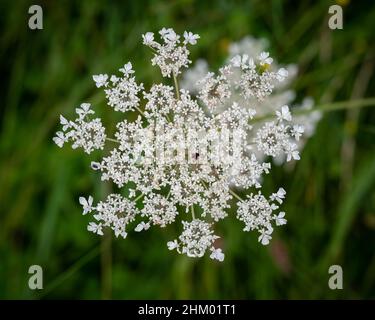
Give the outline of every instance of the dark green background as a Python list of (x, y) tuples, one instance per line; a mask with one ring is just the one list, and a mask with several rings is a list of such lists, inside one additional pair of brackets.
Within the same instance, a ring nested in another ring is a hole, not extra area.
[[(101, 185), (99, 177), (88, 168), (92, 157), (66, 147), (61, 150), (52, 141), (60, 113), (72, 118), (76, 106), (83, 102), (90, 102), (107, 123), (112, 123), (120, 117), (105, 106), (103, 92), (95, 88), (91, 74), (114, 72), (128, 61), (132, 61), (139, 80), (147, 85), (161, 79), (159, 70), (150, 65), (150, 53), (141, 43), (141, 33), (171, 26), (180, 34), (186, 29), (200, 34), (201, 39), (192, 51), (192, 58), (204, 57), (216, 68), (226, 58), (228, 45), (248, 34), (269, 38), (271, 54), (282, 63), (299, 63), (300, 74), (292, 86), (297, 92), (299, 99), (309, 94), (318, 104), (370, 97), (374, 95), (374, 50), (375, 8), (372, 1), (351, 1), (344, 6), (344, 30), (331, 31), (327, 26), (328, 8), (334, 1), (87, 1), (1, 1), (0, 6), (1, 110), (0, 115), (0, 298), (114, 298), (119, 299), (142, 298), (258, 298), (375, 298), (375, 192), (375, 113), (372, 107), (325, 113), (314, 136), (310, 139), (302, 153), (302, 158), (291, 171), (276, 167), (264, 182), (265, 195), (283, 185), (287, 192), (287, 200), (283, 208), (287, 212), (288, 226), (276, 229), (271, 245), (266, 248), (258, 244), (256, 234), (243, 233), (233, 213), (217, 227), (226, 256), (224, 263), (217, 263), (206, 257), (199, 260), (190, 259), (168, 251), (165, 243), (178, 234), (179, 225), (162, 230), (155, 228), (146, 233), (130, 233), (126, 240), (98, 237), (86, 231), (89, 218), (82, 216), (78, 200), (79, 195), (93, 194), (96, 198), (103, 197), (110, 187)], [(30, 291), (27, 286), (29, 265), (40, 264), (44, 270), (44, 291)], [(328, 287), (328, 267), (339, 263), (344, 269), (344, 290), (331, 291)], [(44, 9), (44, 29), (31, 31), (28, 27), (28, 6), (39, 3)]]

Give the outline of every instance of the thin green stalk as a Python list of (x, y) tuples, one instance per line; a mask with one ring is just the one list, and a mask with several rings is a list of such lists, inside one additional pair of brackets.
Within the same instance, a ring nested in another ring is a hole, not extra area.
[(171, 188), (170, 188), (166, 198), (168, 200), (171, 194)]
[(168, 122), (172, 122), (171, 118), (167, 115), (169, 114), (166, 114), (166, 118)]
[[(349, 109), (361, 108), (366, 107), (375, 106), (375, 98), (367, 98), (363, 99), (350, 100), (323, 104), (322, 104), (315, 107), (311, 109), (307, 109), (297, 110), (292, 111), (292, 114), (295, 116), (308, 114), (316, 111), (327, 112)], [(255, 118), (249, 122), (253, 123), (266, 120), (275, 117), (274, 114), (267, 114), (267, 115)]]
[[(100, 256), (101, 278), (101, 299), (106, 300), (111, 299), (112, 293), (112, 236), (108, 229), (105, 229), (103, 237), (101, 237), (101, 252)], [(111, 185), (106, 183), (102, 185), (100, 192), (101, 196), (102, 195), (111, 193), (112, 189)]]
[(179, 101), (180, 98), (179, 87), (178, 80), (175, 74), (173, 72), (174, 87), (175, 85), (176, 96)]
[(346, 109), (350, 109), (366, 107), (375, 106), (375, 98), (366, 98), (362, 99), (350, 100), (330, 103), (326, 103), (324, 104), (318, 105), (310, 110), (301, 110), (296, 112), (296, 114), (302, 114), (309, 113), (315, 111), (319, 111), (328, 112)]
[(230, 189), (229, 188), (229, 192), (236, 198), (240, 201), (242, 201), (240, 202), (244, 201), (237, 193)]
[(79, 259), (71, 266), (52, 281), (49, 284), (42, 292), (37, 298), (42, 298), (47, 295), (66, 280), (76, 273), (76, 272), (91, 260), (97, 256), (100, 252), (100, 245), (101, 244), (97, 245), (86, 254)]
[(144, 196), (143, 192), (142, 194), (139, 195), (139, 196), (135, 198), (134, 202), (136, 202)]
[(156, 54), (158, 54), (158, 51), (151, 47), (149, 47), (152, 52)]
[(195, 216), (194, 205), (191, 206), (191, 211), (193, 220), (195, 220)]
[(145, 115), (141, 109), (139, 107), (135, 106), (135, 109), (146, 119), (147, 119)]
[(203, 186), (207, 191), (208, 189), (208, 188), (205, 181), (201, 180), (201, 182)]
[(107, 136), (106, 140), (109, 141), (117, 143), (121, 143), (117, 140), (112, 138), (108, 138)]
[(103, 300), (107, 300), (111, 299), (112, 293), (112, 235), (106, 230), (101, 240), (101, 280), (102, 284), (101, 291), (101, 297)]

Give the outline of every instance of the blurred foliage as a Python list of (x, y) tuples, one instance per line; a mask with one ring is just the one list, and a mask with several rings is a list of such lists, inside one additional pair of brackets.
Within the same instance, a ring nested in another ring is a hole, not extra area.
[[(215, 68), (222, 63), (227, 53), (228, 44), (248, 34), (269, 39), (271, 53), (282, 63), (298, 63), (300, 72), (297, 80), (293, 85), (299, 96), (311, 95), (317, 104), (373, 96), (375, 8), (372, 1), (344, 1), (344, 30), (330, 31), (327, 25), (329, 1), (195, 1), (191, 0), (173, 1), (37, 1), (44, 9), (44, 29), (31, 31), (27, 25), (29, 7), (34, 1), (0, 1), (1, 19), (0, 62), (2, 75), (0, 127), (0, 298), (73, 298), (86, 299), (112, 298), (121, 299), (226, 298), (235, 299), (258, 298), (306, 299), (323, 298), (375, 298), (375, 147), (375, 113), (373, 108), (331, 112), (326, 114), (303, 151), (301, 160), (293, 167), (276, 167), (265, 181), (265, 195), (283, 185), (288, 195), (284, 208), (288, 219), (288, 225), (277, 230), (269, 248), (258, 245), (255, 234), (243, 233), (241, 224), (230, 217), (218, 224), (226, 257), (224, 263), (215, 263), (207, 257), (200, 260), (189, 259), (167, 251), (166, 242), (178, 235), (178, 225), (162, 230), (155, 228), (146, 233), (131, 233), (125, 241), (106, 236), (102, 239), (86, 231), (87, 217), (82, 217), (77, 198), (83, 194), (93, 194), (99, 197), (108, 192), (101, 184), (98, 176), (89, 170), (90, 157), (67, 147), (61, 150), (51, 141), (58, 124), (58, 114), (72, 115), (76, 106), (85, 101), (93, 103), (96, 110), (109, 122), (115, 118), (105, 105), (103, 93), (96, 89), (90, 75), (115, 71), (127, 61), (132, 61), (139, 80), (147, 84), (160, 80), (159, 70), (149, 64), (150, 53), (141, 43), (141, 34), (147, 31), (156, 31), (165, 26), (182, 33), (186, 28), (202, 35), (199, 44), (192, 50), (192, 58), (205, 57)], [(39, 263), (44, 269), (44, 290), (34, 292), (28, 289), (28, 267)], [(339, 263), (344, 269), (344, 290), (331, 291), (328, 287), (328, 267)]]

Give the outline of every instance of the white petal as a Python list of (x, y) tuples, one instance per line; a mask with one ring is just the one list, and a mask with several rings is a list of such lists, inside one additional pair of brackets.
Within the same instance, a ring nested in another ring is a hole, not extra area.
[(178, 244), (177, 246), (177, 241), (175, 240), (173, 241), (171, 241), (167, 242), (168, 249), (171, 250), (175, 250), (173, 249), (177, 248)]
[(87, 206), (88, 205), (87, 201), (84, 197), (80, 196), (82, 197), (79, 197), (79, 203), (83, 206)]
[(60, 122), (63, 126), (64, 125), (68, 124), (68, 122), (66, 118), (64, 116), (60, 115)]
[(138, 232), (142, 231), (144, 228), (144, 223), (142, 222), (140, 223), (136, 226), (135, 231)]
[(124, 240), (127, 236), (127, 234), (124, 230), (121, 234), (121, 235), (123, 238)]
[(62, 148), (64, 143), (64, 140), (59, 137), (53, 137), (53, 139), (52, 139), (58, 147)]

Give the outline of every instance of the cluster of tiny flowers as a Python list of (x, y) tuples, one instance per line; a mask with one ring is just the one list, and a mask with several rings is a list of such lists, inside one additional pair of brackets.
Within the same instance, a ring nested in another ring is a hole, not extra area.
[(203, 79), (198, 81), (197, 85), (201, 87), (199, 93), (199, 97), (206, 106), (212, 111), (219, 105), (224, 103), (226, 99), (230, 98), (231, 94), (231, 86), (228, 80), (228, 76), (231, 72), (230, 67), (228, 67), (219, 69), (219, 75), (217, 76), (212, 72), (207, 73), (207, 74)]
[(189, 257), (202, 257), (205, 253), (208, 248), (211, 252), (210, 258), (222, 261), (224, 260), (224, 255), (219, 247), (217, 250), (213, 245), (213, 244), (219, 237), (213, 234), (210, 223), (204, 221), (199, 219), (195, 219), (190, 222), (186, 221), (182, 221), (183, 227), (183, 231), (179, 238), (175, 240), (171, 241), (167, 243), (169, 250), (173, 250), (175, 249), (180, 253), (185, 254)]
[[(113, 137), (106, 136), (100, 119), (90, 120), (89, 116), (94, 113), (88, 104), (83, 104), (77, 109), (78, 119), (69, 122), (62, 115), (60, 121), (63, 127), (53, 139), (59, 147), (71, 140), (73, 148), (82, 147), (86, 153), (103, 148), (105, 143), (110, 151), (91, 163), (91, 168), (100, 174), (101, 180), (113, 183), (120, 190), (94, 205), (92, 197), (80, 197), (79, 201), (83, 208), (83, 214), (92, 213), (93, 219), (86, 229), (101, 236), (105, 229), (112, 229), (116, 237), (126, 237), (130, 229), (136, 232), (145, 231), (152, 227), (165, 228), (176, 221), (182, 224), (181, 234), (167, 244), (168, 249), (192, 257), (203, 257), (207, 251), (211, 259), (224, 261), (224, 252), (216, 246), (218, 237), (215, 233), (215, 223), (227, 217), (230, 206), (237, 205), (237, 218), (245, 223), (245, 231), (256, 230), (260, 232), (259, 243), (268, 244), (273, 230), (272, 221), (277, 225), (285, 225), (284, 212), (273, 214), (285, 197), (285, 191), (281, 188), (267, 200), (260, 191), (264, 175), (270, 172), (272, 164), (265, 159), (283, 156), (288, 160), (299, 160), (297, 144), (304, 132), (303, 125), (294, 123), (288, 106), (284, 104), (274, 106), (266, 121), (256, 123), (257, 117), (265, 115), (257, 106), (271, 96), (273, 89), (288, 76), (285, 68), (274, 70), (271, 66), (273, 59), (265, 52), (260, 52), (255, 60), (243, 54), (236, 55), (216, 73), (203, 72), (198, 80), (199, 90), (194, 94), (186, 88), (179, 89), (177, 76), (190, 64), (187, 44), (195, 45), (200, 36), (186, 31), (180, 36), (172, 29), (163, 28), (159, 33), (162, 44), (154, 40), (154, 33), (149, 32), (143, 35), (143, 43), (149, 47), (154, 55), (150, 62), (159, 67), (163, 76), (167, 78), (173, 77), (174, 86), (157, 82), (146, 89), (143, 84), (136, 84), (133, 67), (130, 62), (120, 69), (121, 77), (105, 74), (93, 75), (97, 88), (104, 87), (108, 105), (118, 112), (139, 112), (138, 117), (118, 122)], [(237, 189), (245, 190), (254, 189), (259, 191), (243, 199), (236, 193)]]
[(143, 43), (151, 48), (154, 52), (154, 56), (151, 60), (152, 65), (158, 65), (164, 77), (171, 77), (171, 75), (177, 76), (181, 71), (181, 67), (187, 67), (192, 62), (188, 59), (189, 51), (186, 46), (187, 44), (195, 45), (200, 36), (189, 32), (185, 31), (183, 35), (184, 40), (181, 42), (179, 34), (178, 36), (172, 28), (164, 28), (158, 32), (163, 43), (160, 43), (154, 40), (154, 33), (148, 31), (143, 37)]
[(241, 93), (245, 99), (248, 99), (254, 97), (261, 102), (266, 97), (271, 94), (276, 82), (282, 82), (288, 75), (287, 69), (281, 68), (276, 72), (274, 72), (269, 70), (273, 61), (268, 52), (262, 52), (255, 60), (246, 55), (237, 55), (231, 59), (232, 65), (240, 70), (241, 74), (239, 80), (234, 83), (241, 89)]
[(154, 225), (158, 225), (161, 227), (165, 227), (166, 225), (174, 222), (176, 217), (178, 214), (177, 209), (173, 203), (161, 195), (159, 194), (150, 193), (143, 201), (144, 207), (141, 212), (141, 216), (148, 218), (150, 222)]
[(135, 72), (132, 68), (132, 64), (129, 62), (118, 70), (124, 75), (121, 77), (114, 75), (109, 76), (105, 74), (94, 75), (93, 78), (98, 88), (104, 87), (109, 106), (113, 107), (115, 111), (122, 111), (120, 112), (132, 111), (138, 107), (140, 100), (138, 94), (143, 88), (143, 84), (137, 84), (134, 76), (131, 75)]
[(126, 239), (127, 233), (125, 229), (128, 223), (133, 221), (138, 213), (139, 214), (138, 210), (135, 206), (135, 203), (125, 198), (118, 194), (110, 194), (105, 201), (101, 201), (95, 206), (93, 206), (93, 199), (90, 195), (88, 199), (80, 196), (79, 201), (83, 208), (83, 215), (93, 212), (97, 212), (93, 216), (96, 222), (90, 222), (87, 228), (90, 231), (99, 235), (103, 235), (103, 228), (107, 227), (113, 230), (116, 237), (121, 236)]
[[(277, 157), (282, 154), (286, 154), (286, 161), (295, 160), (299, 160), (300, 158), (296, 143), (293, 140), (298, 141), (304, 131), (303, 127), (300, 125), (295, 125), (291, 126), (284, 123), (292, 121), (292, 117), (288, 106), (283, 106), (280, 111), (276, 111), (277, 121), (270, 121), (265, 123), (257, 132), (256, 138), (254, 140), (259, 150), (268, 156)], [(290, 138), (294, 138), (294, 140)]]
[(89, 115), (95, 113), (91, 109), (91, 105), (87, 103), (82, 103), (80, 107), (75, 109), (78, 116), (74, 121), (69, 121), (60, 114), (60, 122), (62, 126), (62, 131), (58, 131), (53, 139), (53, 140), (59, 147), (63, 147), (65, 142), (72, 141), (72, 148), (75, 149), (80, 147), (84, 149), (85, 152), (89, 154), (96, 149), (103, 149), (104, 147), (106, 137), (105, 130), (100, 119), (98, 118), (90, 120)]
[(250, 231), (257, 230), (260, 234), (258, 239), (263, 245), (267, 245), (271, 239), (271, 235), (273, 231), (272, 222), (274, 221), (277, 226), (286, 224), (285, 212), (279, 212), (278, 215), (272, 213), (280, 207), (276, 204), (282, 204), (284, 198), (286, 193), (284, 189), (280, 188), (277, 193), (272, 194), (268, 200), (259, 192), (256, 194), (251, 193), (246, 200), (239, 203), (237, 214), (237, 218), (245, 224), (244, 231)]
[[(266, 121), (261, 120), (262, 116), (274, 113), (283, 105), (290, 105), (292, 110), (302, 110), (301, 114), (293, 117), (293, 123), (298, 131), (305, 130), (302, 139), (297, 138), (294, 145), (287, 146), (290, 154), (298, 155), (294, 151), (294, 147), (301, 151), (307, 139), (313, 135), (317, 124), (321, 117), (320, 111), (306, 112), (312, 109), (314, 103), (311, 98), (304, 99), (301, 104), (294, 103), (296, 93), (287, 87), (297, 77), (297, 67), (293, 64), (280, 68), (274, 59), (270, 57), (267, 51), (268, 43), (265, 39), (257, 39), (248, 35), (238, 42), (230, 44), (227, 63), (232, 66), (226, 77), (220, 75), (214, 79), (214, 74), (210, 72), (208, 63), (202, 59), (198, 59), (194, 66), (184, 73), (181, 86), (189, 91), (194, 95), (201, 98), (210, 110), (217, 113), (226, 109), (233, 101), (237, 101), (244, 108), (252, 107), (256, 112), (259, 119), (248, 136), (250, 143), (254, 140), (258, 129), (264, 125)], [(293, 158), (281, 152), (274, 159), (275, 163), (280, 164)], [(210, 91), (214, 94), (210, 102), (205, 96), (209, 84), (217, 91)], [(216, 105), (216, 109), (211, 108), (213, 99), (220, 99), (222, 103)], [(262, 155), (267, 155), (264, 150), (256, 155), (260, 160)], [(226, 90), (228, 82), (236, 84), (229, 86), (230, 91)], [(202, 87), (206, 82), (206, 87)], [(227, 98), (225, 103), (223, 98)]]

